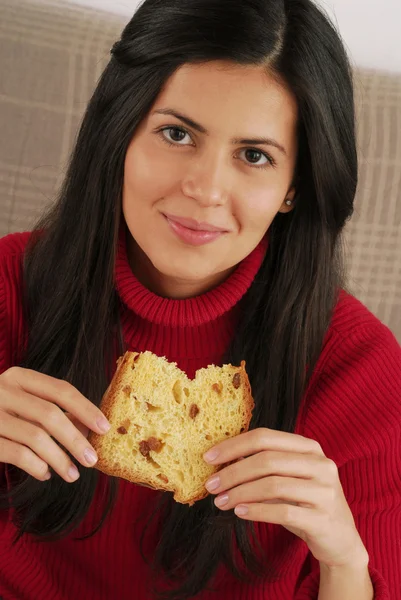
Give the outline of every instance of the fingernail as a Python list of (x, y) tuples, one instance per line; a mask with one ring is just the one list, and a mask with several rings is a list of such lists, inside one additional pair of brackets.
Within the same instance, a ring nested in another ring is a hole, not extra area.
[(216, 476), (207, 481), (205, 485), (206, 489), (211, 492), (212, 491), (217, 489), (220, 485), (220, 477), (218, 476)]
[(241, 505), (240, 505), (236, 507), (234, 511), (238, 516), (242, 516), (246, 515), (249, 511), (248, 507)]
[(72, 464), (68, 471), (68, 475), (70, 479), (74, 481), (78, 479), (80, 475), (78, 470), (76, 466)]
[(107, 419), (104, 417), (99, 417), (97, 420), (97, 425), (100, 430), (105, 433), (106, 433), (110, 430), (111, 426)]
[(49, 480), (51, 478), (51, 474), (49, 470), (44, 476), (43, 479), (45, 481)]
[(205, 453), (203, 457), (206, 462), (211, 462), (215, 460), (218, 456), (219, 455), (219, 451), (216, 449), (212, 449)]
[(215, 499), (215, 505), (219, 507), (222, 507), (228, 503), (228, 495), (222, 495), (224, 496), (220, 496)]
[(87, 448), (84, 452), (84, 457), (86, 462), (91, 466), (95, 464), (97, 462), (98, 458), (97, 453), (96, 455), (95, 451), (90, 448)]

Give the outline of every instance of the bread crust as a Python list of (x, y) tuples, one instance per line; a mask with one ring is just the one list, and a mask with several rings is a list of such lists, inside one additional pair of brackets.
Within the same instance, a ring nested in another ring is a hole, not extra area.
[[(88, 440), (97, 452), (99, 458), (95, 468), (107, 475), (122, 478), (139, 485), (162, 491), (173, 491), (172, 486), (160, 480), (160, 484), (155, 485), (154, 482), (144, 476), (133, 475), (132, 471), (116, 463), (113, 459), (114, 458), (103, 452), (102, 440), (106, 437), (91, 431), (88, 436)], [(122, 400), (122, 386), (134, 364), (141, 353), (129, 351), (117, 360), (117, 368), (113, 378), (102, 399), (100, 409), (110, 422), (115, 406)], [(250, 382), (247, 374), (245, 361), (241, 361), (240, 367), (233, 367), (233, 373), (240, 373), (244, 396), (244, 415), (242, 432), (248, 432), (254, 406)], [(210, 494), (203, 485), (189, 498), (184, 496), (181, 489), (174, 489), (174, 498), (176, 502), (191, 505), (207, 496)], [(214, 468), (214, 473), (220, 470), (226, 465), (221, 465)]]

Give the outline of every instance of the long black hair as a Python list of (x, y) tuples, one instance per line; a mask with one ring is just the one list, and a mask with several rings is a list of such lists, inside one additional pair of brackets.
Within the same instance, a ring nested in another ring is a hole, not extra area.
[[(224, 59), (236, 64), (262, 66), (285, 82), (296, 97), (299, 112), (296, 208), (289, 214), (278, 214), (271, 225), (268, 255), (247, 295), (245, 315), (225, 358), (236, 364), (246, 359), (256, 405), (252, 425), (293, 432), (300, 404), (317, 361), (344, 280), (341, 231), (352, 212), (357, 180), (352, 73), (341, 39), (326, 15), (309, 0), (145, 0), (112, 48), (110, 60), (87, 107), (58, 200), (36, 225), (24, 259), (25, 304), (29, 338), (22, 366), (68, 381), (98, 405), (109, 381), (112, 357), (124, 351), (119, 318), (119, 303), (114, 284), (114, 270), (119, 227), (122, 219), (121, 205), (125, 156), (131, 140), (170, 76), (182, 65)], [(190, 508), (176, 504), (165, 494), (162, 523), (153, 562), (178, 580), (171, 598), (193, 598), (212, 581), (220, 560), (238, 577), (263, 571), (266, 566), (256, 552), (249, 526), (231, 514), (221, 515), (209, 498)], [(46, 485), (23, 473), (11, 496), (19, 536), (29, 533), (44, 539), (68, 535), (84, 520), (98, 483), (98, 472), (81, 468), (81, 478), (72, 486), (54, 476)], [(117, 485), (110, 477), (109, 497), (105, 504), (105, 515), (111, 506)], [(234, 546), (242, 560), (235, 559)]]

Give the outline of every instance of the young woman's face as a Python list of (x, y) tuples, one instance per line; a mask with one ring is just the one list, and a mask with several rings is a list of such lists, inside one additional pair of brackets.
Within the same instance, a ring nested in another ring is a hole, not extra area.
[[(130, 234), (128, 249), (131, 266), (140, 279), (158, 293), (175, 297), (186, 297), (201, 293), (221, 282), (258, 244), (266, 233), (277, 213), (293, 210), (285, 204), (285, 199), (293, 199), (295, 191), (292, 186), (297, 153), (297, 108), (294, 96), (261, 68), (240, 66), (224, 62), (213, 62), (200, 65), (184, 65), (170, 78), (146, 118), (137, 130), (126, 155), (123, 195), (123, 212)], [(256, 138), (265, 138), (257, 144)]]

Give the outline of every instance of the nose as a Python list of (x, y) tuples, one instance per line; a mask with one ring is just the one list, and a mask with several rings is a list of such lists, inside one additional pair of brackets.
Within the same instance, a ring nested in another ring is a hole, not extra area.
[(199, 204), (205, 207), (221, 206), (225, 204), (229, 195), (229, 178), (228, 167), (226, 161), (226, 156), (222, 151), (210, 152), (211, 151), (197, 154), (186, 167), (186, 172), (182, 182), (182, 191), (184, 195), (194, 198)]

